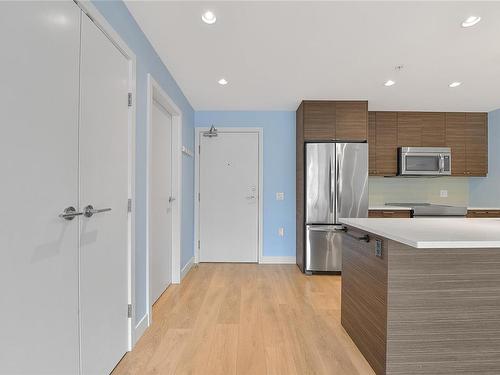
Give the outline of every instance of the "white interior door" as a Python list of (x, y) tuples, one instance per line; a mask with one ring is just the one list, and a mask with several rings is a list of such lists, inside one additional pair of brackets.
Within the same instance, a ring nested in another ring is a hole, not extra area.
[(199, 186), (200, 197), (199, 210), (199, 224), (200, 262), (258, 262), (258, 202), (260, 198), (259, 191), (259, 138), (258, 133), (250, 132), (219, 132), (217, 137), (205, 137), (200, 133)]
[(73, 206), (77, 208), (78, 198), (77, 152), (78, 148), (78, 109), (80, 10), (74, 3), (68, 2), (0, 2), (0, 43), (2, 50), (0, 77), (0, 165), (2, 208), (0, 219), (0, 313), (2, 324), (0, 335), (0, 374), (76, 374), (78, 369), (78, 219), (68, 221), (58, 217), (66, 207)]
[(81, 208), (91, 205), (96, 209), (112, 209), (105, 212), (95, 213), (90, 217), (82, 217), (80, 239), (80, 309), (82, 374), (87, 375), (108, 374), (127, 351), (128, 337), (128, 319), (127, 315), (128, 295), (127, 247), (128, 227), (127, 207), (128, 195), (128, 61), (111, 42), (87, 17), (83, 15), (81, 37), (81, 85), (80, 134), (80, 196)]
[(153, 101), (152, 112), (151, 147), (152, 145), (151, 156), (150, 219), (150, 275), (151, 301), (153, 304), (171, 283), (172, 277), (172, 169), (171, 161), (172, 153), (172, 117), (160, 103)]

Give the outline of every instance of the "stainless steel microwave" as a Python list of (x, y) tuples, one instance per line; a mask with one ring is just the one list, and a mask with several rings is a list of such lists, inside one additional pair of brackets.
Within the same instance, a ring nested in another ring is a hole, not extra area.
[(435, 147), (400, 147), (398, 150), (398, 174), (402, 176), (432, 176), (451, 175), (451, 148)]

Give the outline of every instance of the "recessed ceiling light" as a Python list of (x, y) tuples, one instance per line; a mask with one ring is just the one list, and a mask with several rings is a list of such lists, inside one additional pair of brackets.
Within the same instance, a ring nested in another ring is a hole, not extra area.
[(201, 15), (203, 16), (201, 17), (204, 22), (208, 24), (213, 24), (216, 22), (216, 18), (215, 14), (211, 11), (207, 11)]
[(395, 81), (389, 80), (388, 80), (383, 84), (388, 87), (394, 85), (395, 83)]
[(218, 83), (221, 85), (227, 85), (228, 81), (226, 79), (222, 78), (218, 80)]
[(481, 17), (477, 16), (469, 16), (466, 20), (462, 22), (462, 27), (470, 27), (476, 25), (481, 19)]
[(454, 88), (460, 86), (461, 84), (461, 82), (455, 81), (457, 82), (453, 82), (449, 84), (450, 89), (451, 88)]

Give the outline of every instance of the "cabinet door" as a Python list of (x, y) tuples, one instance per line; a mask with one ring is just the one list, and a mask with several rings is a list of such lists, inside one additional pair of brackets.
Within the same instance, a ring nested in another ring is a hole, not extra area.
[(445, 113), (433, 112), (427, 112), (421, 114), (422, 122), (422, 147), (443, 147), (446, 145), (445, 124)]
[(446, 113), (446, 145), (451, 148), (452, 158), (451, 167), (453, 176), (462, 176), (467, 175), (466, 156), (466, 128), (465, 113)]
[(418, 147), (422, 146), (422, 117), (420, 113), (416, 112), (398, 112), (398, 145), (401, 147)]
[(488, 171), (488, 153), (487, 130), (487, 113), (466, 113), (465, 117), (466, 123), (466, 162), (467, 174), (471, 176), (486, 176)]
[(376, 149), (376, 112), (369, 112), (368, 117), (368, 133), (369, 155), (369, 175), (377, 175), (376, 164), (377, 160)]
[(329, 101), (306, 101), (304, 104), (304, 140), (308, 141), (313, 140), (331, 140), (335, 139), (335, 123), (336, 111), (335, 102)]
[(376, 112), (376, 136), (377, 140), (376, 151), (376, 165), (377, 175), (388, 176), (392, 176), (397, 174), (397, 158), (398, 136), (398, 112)]
[(343, 141), (355, 140), (358, 141), (364, 141), (368, 139), (368, 119), (367, 102), (358, 101), (354, 102), (346, 101), (341, 101), (336, 103), (336, 116), (335, 139)]

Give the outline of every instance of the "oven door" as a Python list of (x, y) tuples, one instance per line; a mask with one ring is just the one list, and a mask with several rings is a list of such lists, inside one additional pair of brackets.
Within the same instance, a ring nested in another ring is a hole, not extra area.
[(400, 154), (399, 165), (400, 163), (399, 174), (402, 175), (407, 175), (411, 176), (422, 175), (424, 176), (451, 175), (451, 157), (449, 154), (435, 153), (420, 153), (404, 152)]

